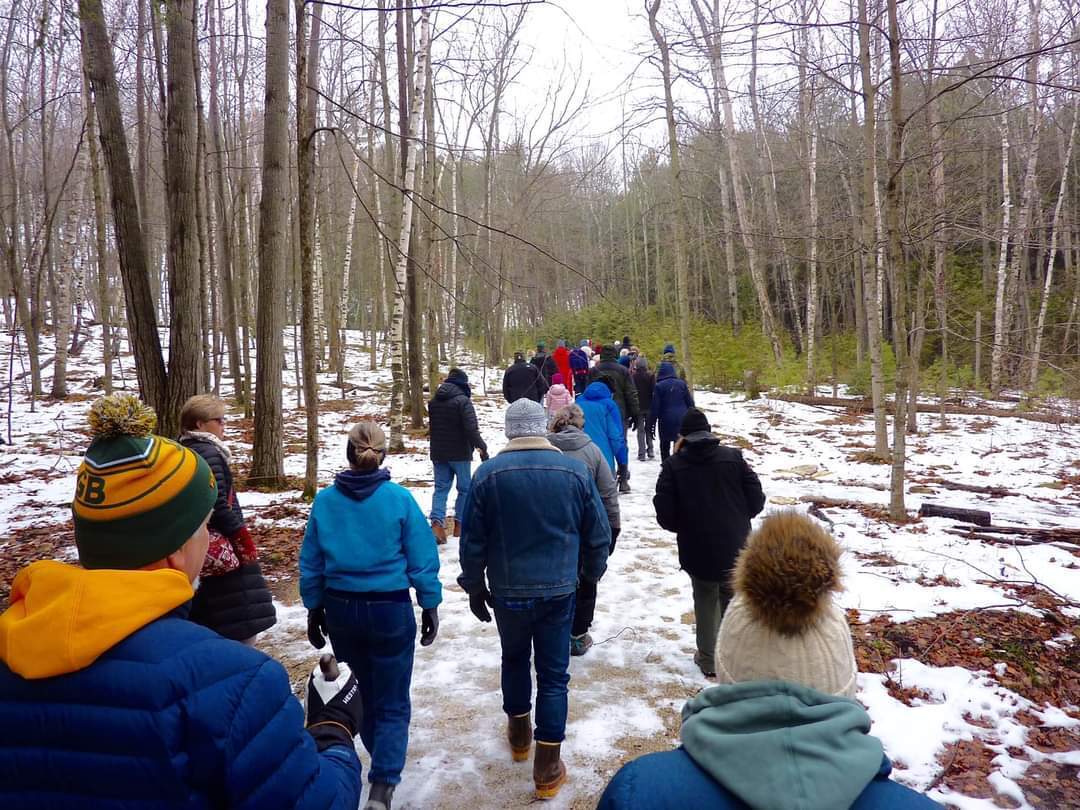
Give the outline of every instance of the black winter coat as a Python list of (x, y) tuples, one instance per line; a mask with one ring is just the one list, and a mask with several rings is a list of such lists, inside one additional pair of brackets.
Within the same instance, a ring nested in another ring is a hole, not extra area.
[(693, 577), (714, 582), (726, 582), (750, 531), (750, 520), (763, 510), (765, 497), (759, 480), (738, 449), (721, 445), (713, 435), (702, 432), (685, 437), (682, 448), (663, 462), (653, 500), (658, 522), (664, 529), (677, 533), (680, 567)]
[(505, 371), (502, 388), (503, 396), (508, 404), (522, 398), (528, 398), (540, 403), (549, 386), (538, 368), (532, 364), (521, 360), (514, 363)]
[(641, 369), (632, 369), (631, 376), (637, 392), (639, 407), (643, 410), (647, 410), (650, 406), (652, 400), (655, 383), (655, 373)]
[(589, 378), (590, 383), (601, 379), (612, 391), (612, 396), (619, 408), (624, 424), (630, 419), (637, 419), (640, 413), (640, 409), (637, 388), (630, 376), (628, 369), (620, 364), (615, 360), (602, 360), (590, 371)]
[(436, 462), (471, 461), (474, 449), (487, 453), (487, 447), (481, 436), (474, 406), (463, 388), (449, 380), (439, 386), (434, 397), (427, 403), (430, 428), (430, 458)]
[(244, 516), (236, 497), (233, 476), (226, 460), (218, 446), (208, 440), (184, 434), (179, 441), (183, 445), (196, 452), (206, 461), (212, 472), (218, 488), (218, 495), (207, 527), (227, 537), (232, 537), (245, 525)]
[[(274, 625), (276, 617), (271, 594), (264, 579), (258, 562), (244, 563), (236, 570), (222, 575), (201, 577), (192, 602), (190, 619), (215, 631), (227, 638), (243, 642)], [(243, 514), (236, 497), (231, 470), (218, 447), (210, 441), (186, 435), (179, 442), (202, 456), (212, 470), (218, 486), (218, 497), (208, 527), (230, 538), (245, 526)]]
[[(548, 386), (550, 387), (553, 375), (559, 372), (558, 366), (551, 354), (545, 353), (538, 353), (531, 358), (530, 363), (540, 370)], [(569, 382), (564, 379), (564, 383)]]

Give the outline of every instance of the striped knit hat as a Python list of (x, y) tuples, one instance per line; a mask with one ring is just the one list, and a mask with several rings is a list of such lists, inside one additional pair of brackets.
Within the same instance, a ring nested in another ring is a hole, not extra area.
[(75, 498), (73, 502), (75, 537), (81, 564), (88, 569), (136, 569), (166, 557), (184, 545), (209, 515), (217, 497), (217, 486), (207, 463), (197, 454), (175, 442), (151, 433), (156, 424), (155, 412), (132, 395), (107, 396), (95, 402), (88, 415), (93, 439), (79, 468)]

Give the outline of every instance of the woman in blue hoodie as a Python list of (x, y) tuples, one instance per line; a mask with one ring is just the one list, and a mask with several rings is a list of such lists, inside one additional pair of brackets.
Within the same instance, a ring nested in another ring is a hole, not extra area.
[(435, 640), (439, 624), (437, 606), (442, 602), (436, 541), (416, 501), (406, 488), (391, 482), (389, 470), (380, 467), (385, 458), (385, 434), (375, 422), (367, 421), (356, 424), (348, 434), (346, 453), (350, 467), (336, 476), (335, 483), (319, 492), (312, 505), (300, 555), (300, 595), (308, 612), (308, 637), (314, 647), (322, 649), (328, 633), (336, 655), (348, 664), (357, 677), (364, 708), (360, 737), (372, 759), (369, 775), (371, 790), (364, 810), (389, 810), (394, 787), (399, 783), (405, 762), (411, 713), (410, 688), (417, 628), (409, 588), (415, 589), (422, 612), (421, 645), (428, 646)]
[(588, 385), (584, 392), (576, 402), (585, 415), (584, 431), (598, 447), (614, 473), (620, 466), (628, 464), (628, 452), (620, 411), (612, 396), (612, 391), (603, 380), (596, 380)]
[(677, 439), (683, 418), (688, 410), (695, 404), (685, 381), (678, 377), (674, 365), (668, 361), (660, 363), (657, 375), (649, 411), (649, 423), (646, 430), (651, 434), (658, 422), (661, 462), (669, 457), (671, 444)]

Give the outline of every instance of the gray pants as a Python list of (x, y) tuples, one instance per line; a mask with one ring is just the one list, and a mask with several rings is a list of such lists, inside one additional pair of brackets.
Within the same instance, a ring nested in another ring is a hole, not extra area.
[(695, 661), (704, 673), (716, 673), (714, 654), (720, 622), (732, 596), (729, 585), (725, 583), (705, 580), (691, 576), (695, 614), (697, 655)]
[(636, 432), (637, 436), (638, 454), (639, 460), (643, 458), (648, 454), (651, 458), (654, 452), (654, 441), (653, 437), (648, 431), (646, 427), (648, 423), (649, 415), (648, 410), (641, 415), (638, 429)]

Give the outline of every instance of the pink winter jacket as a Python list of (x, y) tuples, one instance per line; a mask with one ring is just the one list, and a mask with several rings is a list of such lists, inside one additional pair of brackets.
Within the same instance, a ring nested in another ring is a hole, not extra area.
[(545, 398), (545, 403), (548, 415), (550, 416), (560, 409), (573, 403), (574, 399), (567, 389), (564, 384), (553, 384), (549, 388)]

